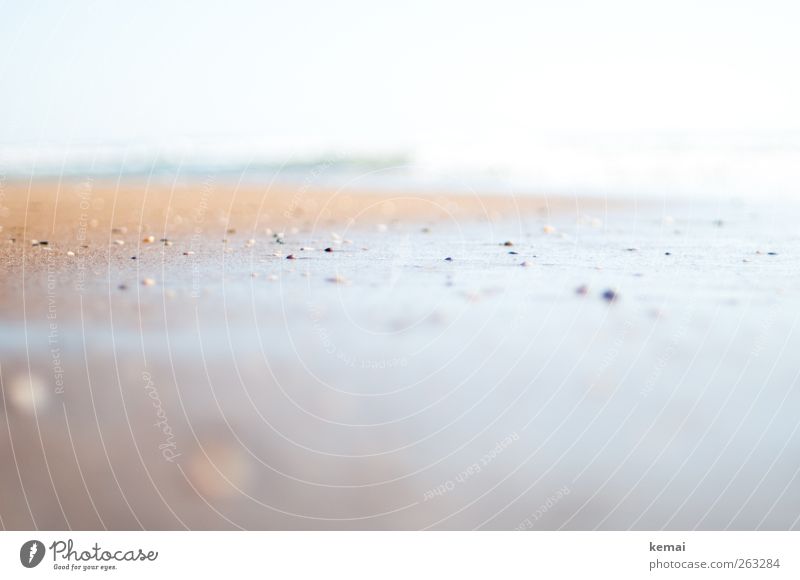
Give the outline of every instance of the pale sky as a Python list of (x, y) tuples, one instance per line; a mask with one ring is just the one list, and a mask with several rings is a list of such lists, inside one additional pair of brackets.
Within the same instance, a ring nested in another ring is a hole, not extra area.
[(659, 2), (637, 0), (438, 2), (315, 1), (258, 2), (52, 1), (0, 1), (0, 144), (156, 142), (185, 137), (202, 140), (253, 138), (350, 146), (413, 147), (421, 143), (511, 138), (544, 130), (614, 131), (800, 129), (800, 78), (798, 74), (800, 6), (796, 1), (675, 0)]

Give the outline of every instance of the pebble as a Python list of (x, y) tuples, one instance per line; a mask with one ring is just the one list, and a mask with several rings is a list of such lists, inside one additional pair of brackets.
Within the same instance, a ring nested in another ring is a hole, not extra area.
[(184, 251), (183, 254), (185, 256), (189, 256), (194, 254), (194, 251), (188, 250), (189, 251)]
[(236, 233), (236, 229), (234, 228), (228, 228), (226, 231), (227, 234), (234, 234)]
[(123, 284), (119, 284), (118, 287), (119, 290), (125, 290), (127, 289), (127, 285)]
[(115, 234), (123, 234), (127, 233), (127, 228), (125, 227), (113, 227), (111, 231)]
[(144, 278), (142, 281), (142, 285), (147, 286), (153, 286), (157, 283), (154, 279), (150, 278)]
[[(767, 255), (773, 256), (777, 256), (779, 254), (776, 252), (767, 252)], [(45, 243), (46, 245), (46, 242)]]
[(155, 241), (155, 237), (151, 235), (143, 238), (142, 241), (144, 243), (152, 243)]
[(330, 253), (333, 252), (333, 248), (329, 247), (326, 247), (324, 250), (324, 252)]
[(346, 282), (347, 280), (343, 277), (339, 275), (335, 275), (326, 279), (327, 282), (333, 283), (342, 284)]
[(546, 234), (551, 234), (556, 232), (556, 228), (550, 225), (545, 225), (543, 228), (543, 232)]
[(509, 241), (507, 241), (503, 243), (503, 246), (510, 247), (514, 245), (513, 242)]
[(449, 262), (453, 261), (453, 258), (451, 257), (446, 257), (444, 260)]
[(579, 295), (583, 296), (587, 295), (589, 291), (589, 287), (588, 286), (584, 284), (576, 288), (575, 292)]
[(518, 255), (518, 252), (514, 251), (509, 251), (508, 254), (511, 255)]
[(618, 300), (618, 294), (615, 290), (611, 289), (607, 289), (602, 295), (603, 299), (610, 303), (612, 303)]
[(66, 255), (71, 257), (76, 255), (75, 254), (73, 251), (68, 251), (67, 250)]
[(49, 392), (44, 382), (38, 375), (32, 374), (18, 374), (12, 378), (7, 387), (7, 392), (12, 408), (18, 413), (29, 416), (34, 416), (37, 411), (42, 411), (49, 401)]
[(255, 239), (249, 239), (245, 244), (246, 247), (253, 247), (255, 244)]
[(286, 259), (290, 260), (294, 260), (297, 258), (292, 254), (290, 254), (286, 256)]
[(251, 471), (243, 453), (238, 446), (213, 441), (204, 443), (201, 450), (192, 453), (188, 459), (186, 470), (187, 475), (194, 486), (202, 496), (216, 500), (227, 498), (238, 497), (241, 489), (247, 487), (251, 478)]
[(121, 245), (120, 246), (125, 244), (124, 240), (119, 239), (115, 239), (117, 240), (114, 240), (114, 244), (119, 245)]
[(520, 266), (525, 267), (532, 267), (534, 264), (532, 262), (524, 261), (520, 263)]

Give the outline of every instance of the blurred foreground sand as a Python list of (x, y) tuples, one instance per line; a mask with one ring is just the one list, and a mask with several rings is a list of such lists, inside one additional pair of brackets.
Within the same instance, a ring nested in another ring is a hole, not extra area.
[[(1, 318), (0, 523), (7, 529), (229, 529), (329, 529), (490, 528), (512, 529), (797, 528), (800, 508), (797, 365), (798, 266), (797, 208), (751, 208), (729, 205), (621, 206), (586, 200), (374, 193), (226, 185), (212, 181), (175, 185), (94, 182), (4, 184), (0, 208)], [(617, 301), (602, 298), (611, 289)]]

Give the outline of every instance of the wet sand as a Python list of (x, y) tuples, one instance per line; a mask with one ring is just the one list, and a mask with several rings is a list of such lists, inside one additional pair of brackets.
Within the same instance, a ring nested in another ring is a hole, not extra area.
[(800, 460), (797, 319), (800, 315), (797, 206), (773, 207), (723, 203), (607, 204), (603, 200), (321, 190), (297, 186), (238, 186), (211, 179), (187, 183), (4, 183), (0, 203), (0, 317), (2, 404), (0, 415), (0, 522), (5, 529), (796, 529), (800, 524)]

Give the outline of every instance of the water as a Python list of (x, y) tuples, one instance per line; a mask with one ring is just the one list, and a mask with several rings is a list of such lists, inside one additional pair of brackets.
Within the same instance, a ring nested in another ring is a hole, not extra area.
[(609, 197), (777, 200), (798, 197), (800, 180), (800, 132), (674, 132), (598, 133), (543, 133), (465, 140), (432, 139), (399, 147), (343, 147), (295, 143), (285, 146), (274, 140), (188, 140), (159, 144), (0, 146), (0, 171), (5, 178), (69, 177), (146, 177), (169, 181), (198, 179), (209, 175), (235, 181), (292, 183), (302, 187), (340, 187), (405, 191), (457, 191), (506, 194), (587, 195)]

